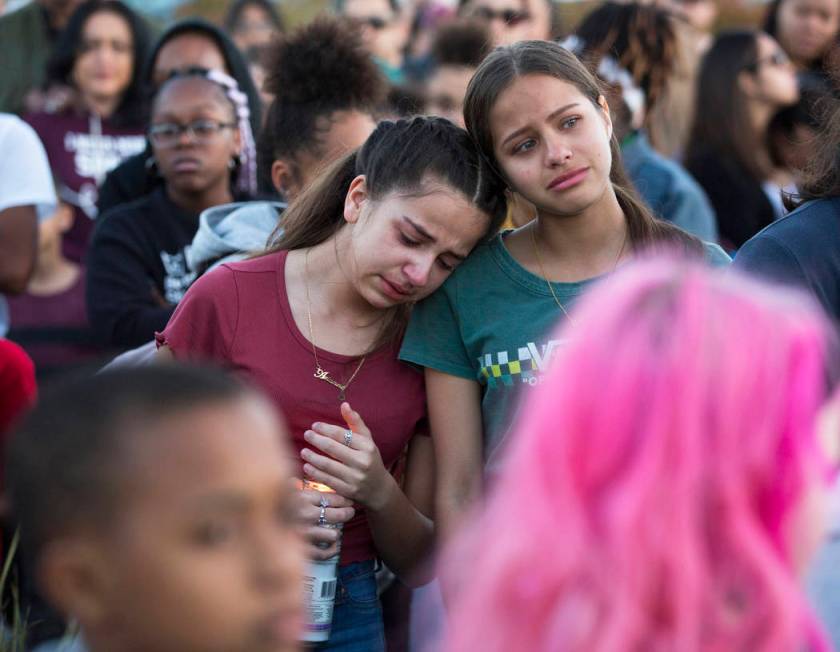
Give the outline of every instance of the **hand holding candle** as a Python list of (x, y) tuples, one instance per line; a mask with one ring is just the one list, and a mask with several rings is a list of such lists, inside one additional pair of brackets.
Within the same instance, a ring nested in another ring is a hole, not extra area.
[(346, 427), (315, 422), (303, 435), (308, 443), (324, 455), (307, 448), (300, 452), (305, 463), (303, 469), (308, 478), (329, 485), (339, 494), (360, 504), (372, 511), (380, 510), (387, 502), (389, 490), (396, 487), (396, 483), (383, 464), (381, 456), (369, 430), (359, 414), (352, 409), (348, 402), (341, 404), (341, 413), (346, 423)]
[(307, 554), (310, 559), (321, 560), (326, 560), (337, 554), (340, 531), (334, 528), (320, 526), (319, 521), (321, 510), (322, 498), (326, 497), (327, 505), (324, 510), (325, 522), (331, 525), (347, 523), (355, 514), (351, 500), (335, 493), (325, 493), (310, 487), (302, 488), (298, 485), (299, 495), (297, 518), (301, 533), (309, 544)]

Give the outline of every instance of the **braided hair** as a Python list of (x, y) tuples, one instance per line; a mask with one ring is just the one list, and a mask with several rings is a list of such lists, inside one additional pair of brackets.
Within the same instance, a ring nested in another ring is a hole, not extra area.
[(625, 69), (644, 94), (645, 105), (649, 111), (654, 106), (665, 90), (674, 72), (679, 56), (679, 42), (672, 16), (668, 11), (654, 5), (642, 5), (637, 2), (621, 3), (611, 1), (603, 4), (587, 15), (574, 32), (575, 51), (585, 63), (595, 66), (605, 57), (612, 57), (619, 67)]
[(254, 196), (257, 191), (257, 178), (256, 145), (251, 127), (248, 96), (240, 90), (239, 86), (234, 78), (219, 70), (210, 70), (203, 68), (194, 67), (186, 69), (174, 71), (158, 89), (156, 96), (160, 95), (161, 90), (174, 80), (188, 78), (203, 78), (213, 83), (220, 88), (233, 107), (241, 142), (241, 150), (238, 158), (234, 188), (237, 192), (249, 196)]

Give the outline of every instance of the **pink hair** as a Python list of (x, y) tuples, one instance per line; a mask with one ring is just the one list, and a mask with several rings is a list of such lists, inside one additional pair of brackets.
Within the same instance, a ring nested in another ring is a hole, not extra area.
[(814, 434), (816, 414), (826, 395), (826, 360), (830, 332), (818, 308), (797, 293), (772, 288), (730, 270), (714, 271), (691, 263), (660, 260), (632, 264), (591, 291), (558, 336), (569, 339), (542, 385), (530, 399), (507, 453), (506, 465), (482, 510), (446, 556), (442, 576), (453, 591), (446, 651), (724, 652), (819, 651), (829, 649), (800, 591), (787, 527), (806, 490), (824, 479), (825, 466)]

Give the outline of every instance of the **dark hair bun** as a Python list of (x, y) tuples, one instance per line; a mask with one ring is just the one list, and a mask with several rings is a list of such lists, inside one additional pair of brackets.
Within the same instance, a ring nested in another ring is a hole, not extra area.
[(280, 39), (270, 53), (264, 89), (275, 96), (282, 103), (309, 104), (342, 107), (372, 106), (381, 101), (386, 91), (386, 84), (378, 67), (364, 46), (358, 33), (347, 24), (328, 17), (320, 17), (311, 23)]

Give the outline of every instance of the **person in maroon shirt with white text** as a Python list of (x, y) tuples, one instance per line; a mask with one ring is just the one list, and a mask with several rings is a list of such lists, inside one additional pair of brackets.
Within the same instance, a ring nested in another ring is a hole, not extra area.
[(24, 116), (42, 140), (57, 182), (59, 198), (74, 207), (75, 220), (64, 241), (64, 253), (75, 262), (83, 260), (97, 213), (98, 188), (107, 173), (128, 157), (145, 149), (145, 108), (140, 88), (139, 69), (145, 60), (147, 49), (146, 27), (139, 17), (119, 0), (87, 0), (75, 11), (60, 38), (48, 67), (47, 90), (41, 110)]

